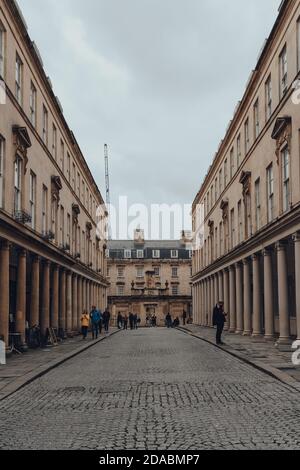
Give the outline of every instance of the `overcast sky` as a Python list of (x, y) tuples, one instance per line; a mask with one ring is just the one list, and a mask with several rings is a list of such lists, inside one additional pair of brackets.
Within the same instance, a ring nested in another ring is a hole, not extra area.
[(19, 0), (31, 37), (37, 44), (42, 55), (46, 72), (51, 78), (55, 92), (63, 105), (65, 116), (80, 145), (97, 183), (105, 196), (103, 147), (106, 142), (110, 150), (111, 199), (115, 204), (119, 195), (127, 195), (130, 203), (192, 203), (227, 127), (237, 103), (241, 98), (251, 71), (255, 65), (258, 54), (276, 18), (279, 0), (42, 0)]

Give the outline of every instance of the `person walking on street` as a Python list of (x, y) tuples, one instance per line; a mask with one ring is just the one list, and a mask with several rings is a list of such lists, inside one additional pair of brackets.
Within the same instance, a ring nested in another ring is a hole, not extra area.
[(183, 321), (183, 325), (186, 325), (187, 314), (184, 310), (183, 313), (182, 317)]
[(86, 340), (88, 332), (89, 322), (90, 321), (89, 316), (87, 312), (88, 311), (84, 311), (81, 318), (81, 328), (82, 332), (83, 340)]
[(106, 309), (103, 314), (103, 323), (105, 332), (108, 333), (109, 331), (110, 316), (110, 312)]
[(133, 330), (134, 326), (134, 316), (131, 312), (129, 315), (129, 321), (130, 329)]
[(128, 329), (128, 317), (126, 313), (123, 318), (123, 329), (126, 330)]
[(166, 316), (166, 324), (167, 328), (171, 328), (172, 324), (172, 319), (170, 314), (169, 312)]
[(119, 330), (122, 329), (123, 323), (123, 318), (120, 311), (119, 313), (118, 311), (117, 322), (117, 326)]
[(216, 306), (213, 311), (213, 326), (217, 326), (216, 340), (216, 344), (219, 345), (225, 345), (222, 341), (222, 335), (224, 328), (224, 327), (226, 320), (226, 315), (224, 312), (223, 302), (219, 302)]
[(99, 326), (101, 318), (100, 311), (96, 309), (96, 306), (93, 306), (90, 315), (90, 317), (92, 329), (92, 334), (93, 340), (96, 339), (98, 339), (99, 331)]
[(138, 329), (138, 318), (137, 314), (134, 314), (133, 319), (133, 323), (135, 331), (136, 330)]

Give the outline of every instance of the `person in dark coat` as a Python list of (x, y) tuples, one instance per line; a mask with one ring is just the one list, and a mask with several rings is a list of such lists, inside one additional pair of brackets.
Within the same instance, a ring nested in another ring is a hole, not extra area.
[(185, 310), (184, 309), (182, 316), (183, 321), (183, 325), (186, 325), (187, 314)]
[(137, 330), (138, 328), (138, 318), (137, 314), (134, 314), (133, 317), (133, 321), (134, 329)]
[(171, 328), (172, 324), (172, 319), (170, 314), (169, 312), (166, 316), (166, 324), (167, 328)]
[(133, 313), (130, 313), (129, 316), (129, 321), (130, 329), (133, 330), (134, 328), (134, 317)]
[(117, 321), (117, 323), (118, 329), (122, 329), (123, 325), (123, 318), (121, 312), (118, 312)]
[(226, 315), (224, 312), (224, 306), (223, 302), (219, 302), (216, 306), (213, 311), (213, 326), (217, 326), (216, 340), (216, 344), (219, 345), (223, 345), (222, 338), (222, 332), (223, 334), (224, 327), (226, 320)]
[(110, 312), (106, 309), (103, 314), (103, 323), (105, 332), (108, 333), (109, 331), (110, 316)]

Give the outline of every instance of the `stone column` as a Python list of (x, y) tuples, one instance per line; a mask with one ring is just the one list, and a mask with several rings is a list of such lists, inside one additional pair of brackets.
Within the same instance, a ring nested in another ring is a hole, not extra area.
[(72, 273), (68, 270), (66, 277), (66, 324), (67, 334), (72, 334), (73, 321), (72, 318)]
[(86, 309), (89, 314), (90, 310), (90, 306), (91, 308), (90, 301), (90, 282), (88, 279), (86, 282)]
[(218, 290), (219, 292), (219, 297), (221, 297), (217, 300), (225, 302), (224, 301), (224, 292), (223, 277), (223, 273), (221, 270), (218, 274), (218, 282), (219, 286)]
[(252, 332), (251, 317), (251, 297), (250, 274), (250, 269), (249, 262), (246, 258), (243, 262), (243, 266), (244, 290), (244, 330), (243, 335), (246, 336), (250, 336)]
[(299, 232), (294, 235), (295, 253), (295, 280), (296, 302), (296, 308), (297, 328), (297, 339), (300, 340), (300, 232)]
[(40, 260), (39, 256), (34, 256), (32, 263), (31, 287), (31, 292), (30, 315), (30, 319), (29, 324), (30, 328), (39, 325), (39, 307), (40, 285)]
[(229, 268), (230, 290), (230, 298), (229, 302), (230, 308), (229, 307), (230, 313), (230, 319), (229, 330), (232, 334), (236, 332), (236, 316), (237, 318), (236, 311), (236, 289), (235, 272), (235, 268), (236, 267), (232, 266)]
[(75, 274), (73, 275), (72, 284), (72, 331), (74, 331), (74, 332), (78, 330), (78, 300), (77, 281), (77, 275)]
[(211, 280), (210, 276), (207, 281), (208, 285), (208, 300), (207, 317), (207, 326), (210, 327), (211, 325), (211, 313), (212, 297)]
[(50, 261), (46, 260), (43, 265), (43, 277), (42, 281), (43, 285), (43, 294), (42, 301), (41, 318), (40, 325), (42, 338), (45, 342), (46, 337), (50, 324), (50, 311), (49, 313), (50, 301)]
[(65, 333), (66, 329), (66, 273), (64, 269), (62, 269), (60, 275), (60, 301), (59, 322), (59, 326), (62, 331), (63, 335)]
[(16, 311), (16, 323), (15, 325), (16, 329), (16, 333), (21, 333), (21, 344), (26, 345), (25, 329), (26, 317), (26, 263), (27, 255), (26, 250), (19, 250), (18, 261), (17, 288)]
[(287, 262), (286, 253), (286, 245), (284, 242), (280, 242), (276, 245), (277, 251), (278, 277), (278, 290), (279, 312), (280, 334), (279, 343), (284, 344), (290, 344), (290, 325), (289, 310), (288, 287)]
[(86, 279), (83, 278), (82, 281), (82, 311), (86, 310)]
[(1, 288), (0, 303), (0, 336), (4, 341), (7, 347), (9, 342), (9, 254), (10, 246), (7, 241), (2, 241), (0, 247), (0, 284)]
[(77, 327), (78, 331), (80, 330), (81, 322), (81, 317), (83, 310), (83, 280), (79, 275), (77, 278), (78, 283), (77, 286)]
[(228, 269), (225, 269), (223, 272), (223, 281), (224, 305), (224, 311), (227, 315), (227, 322), (224, 329), (227, 330), (229, 329), (230, 321), (230, 312), (229, 307), (230, 309), (229, 300), (229, 273)]
[(274, 311), (273, 282), (272, 259), (272, 252), (266, 248), (263, 252), (264, 260), (264, 300), (265, 322), (265, 340), (273, 340), (275, 333)]
[(237, 321), (236, 328), (236, 333), (238, 334), (242, 334), (244, 330), (243, 313), (243, 295), (242, 274), (242, 266), (240, 263), (236, 263), (236, 316), (237, 314), (236, 323)]
[(214, 275), (215, 297), (215, 302), (213, 303), (218, 304), (216, 303), (220, 300), (219, 295), (219, 289), (218, 274), (216, 274)]
[(255, 337), (258, 337), (262, 335), (262, 329), (261, 306), (260, 282), (260, 257), (256, 254), (252, 256), (253, 270), (253, 331), (252, 335)]
[(51, 315), (51, 319), (50, 323), (52, 328), (58, 331), (59, 325), (59, 269), (58, 265), (54, 265), (53, 272), (53, 285), (52, 294)]

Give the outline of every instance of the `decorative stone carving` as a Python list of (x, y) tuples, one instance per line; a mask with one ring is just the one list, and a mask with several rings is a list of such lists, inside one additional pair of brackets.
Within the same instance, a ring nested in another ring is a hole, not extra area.
[(277, 119), (272, 133), (272, 139), (276, 140), (276, 150), (277, 164), (279, 164), (280, 153), (282, 148), (286, 143), (290, 152), (291, 148), (292, 126), (292, 118), (289, 116), (285, 116)]
[(27, 150), (32, 146), (30, 138), (27, 130), (25, 127), (21, 127), (17, 125), (13, 125), (12, 130), (14, 137), (14, 143), (16, 148), (15, 155), (20, 157), (23, 161), (23, 164), (24, 174), (26, 174), (28, 161)]

